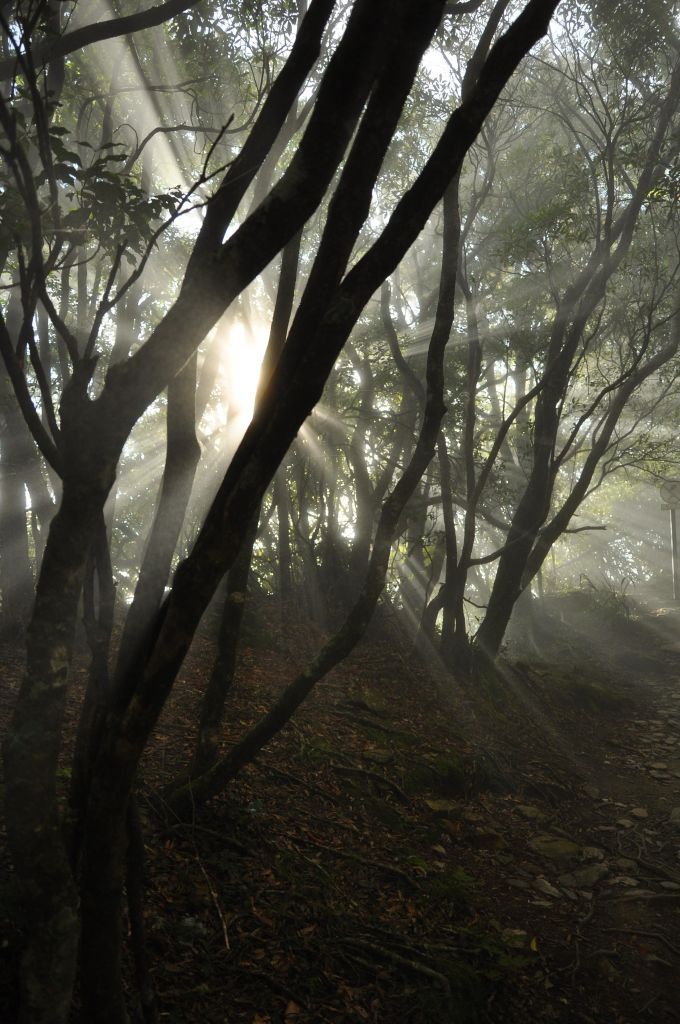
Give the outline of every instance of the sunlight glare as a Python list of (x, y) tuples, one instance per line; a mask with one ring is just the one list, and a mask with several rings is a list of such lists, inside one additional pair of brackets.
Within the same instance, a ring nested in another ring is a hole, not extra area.
[(241, 321), (236, 321), (230, 325), (222, 341), (221, 370), (222, 385), (229, 410), (229, 421), (238, 421), (243, 430), (252, 418), (261, 366), (267, 342), (267, 332), (265, 326), (255, 325), (248, 327)]

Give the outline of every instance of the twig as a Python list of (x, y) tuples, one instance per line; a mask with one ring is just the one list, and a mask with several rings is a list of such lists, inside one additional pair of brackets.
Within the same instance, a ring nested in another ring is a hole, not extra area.
[(657, 993), (650, 998), (640, 1009), (638, 1012), (638, 1016), (640, 1016), (648, 1010), (652, 1005), (659, 997), (661, 993)]
[(217, 893), (208, 874), (203, 865), (194, 842), (195, 858), (204, 877), (208, 886), (212, 900), (221, 923), (226, 951), (230, 952), (231, 948), (228, 933), (228, 928), (226, 918), (222, 910)]
[(243, 856), (251, 856), (253, 851), (243, 844), (236, 840), (217, 831), (203, 827), (191, 822), (177, 822), (168, 826), (158, 833), (161, 837), (165, 836), (174, 831), (181, 829), (188, 829), (192, 831), (198, 831), (211, 836), (219, 840), (222, 845)]
[(357, 854), (324, 844), (314, 840), (307, 836), (302, 837), (296, 837), (294, 841), (308, 844), (323, 850), (341, 858), (352, 860), (365, 866), (372, 868), (377, 868), (396, 875), (413, 887), (418, 888), (417, 882), (403, 870), (393, 865), (364, 858)]
[(644, 893), (636, 895), (634, 894), (618, 897), (609, 902), (616, 903), (643, 901), (675, 900), (680, 899), (680, 893), (676, 892), (668, 892), (666, 893)]
[(376, 954), (385, 959), (428, 977), (439, 983), (447, 995), (452, 994), (449, 979), (442, 973), (418, 961), (407, 957), (369, 941), (357, 938), (339, 938), (337, 942), (349, 946), (355, 946)]
[(344, 711), (336, 708), (332, 710), (332, 714), (347, 718), (356, 723), (370, 728), (377, 729), (389, 735), (403, 735), (400, 730), (391, 728), (378, 721), (371, 720), (354, 714), (350, 711)]
[(676, 883), (680, 883), (680, 874), (666, 869), (663, 865), (658, 865), (653, 862), (644, 860), (637, 858), (639, 865), (654, 873), (655, 874), (660, 875), (669, 880)]
[(282, 983), (270, 972), (255, 970), (250, 966), (244, 969), (248, 977), (256, 978), (262, 981), (277, 993), (289, 1000), (308, 1008), (305, 1000), (298, 994), (294, 992)]
[(661, 942), (674, 954), (680, 956), (680, 949), (673, 945), (663, 932), (645, 931), (637, 929), (631, 929), (612, 927), (602, 929), (602, 931), (610, 933), (618, 933), (655, 939)]
[(412, 802), (399, 786), (391, 780), (372, 771), (358, 767), (344, 766), (332, 763), (328, 766), (341, 773), (362, 775), (379, 783), (391, 788), (399, 800), (407, 806), (411, 806)]
[[(362, 834), (360, 829), (351, 822), (325, 816), (319, 814), (314, 811), (314, 822), (323, 822), (329, 825), (334, 829), (338, 827), (350, 832), (355, 836), (359, 836)], [(302, 815), (305, 819), (309, 818), (309, 807), (304, 808), (292, 803), (288, 805), (292, 810)]]
[(280, 777), (285, 780), (289, 781), (306, 789), (317, 793), (321, 796), (335, 804), (339, 802), (339, 798), (323, 788), (289, 772), (269, 764), (265, 765), (261, 763), (260, 768), (265, 771)]

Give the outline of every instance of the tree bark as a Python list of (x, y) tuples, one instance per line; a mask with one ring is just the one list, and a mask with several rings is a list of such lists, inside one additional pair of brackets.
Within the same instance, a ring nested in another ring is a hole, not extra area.
[[(233, 684), (238, 646), (247, 596), (248, 580), (250, 575), (253, 552), (261, 511), (261, 501), (257, 510), (252, 516), (236, 559), (228, 575), (226, 595), (218, 635), (218, 652), (202, 703), (196, 747), (189, 771), (190, 780), (202, 774), (216, 762), (219, 746), (219, 733), (223, 720), (226, 697)], [(268, 343), (260, 374), (260, 389), (268, 380), (284, 347), (294, 299), (301, 243), (301, 232), (283, 250), (279, 281)]]
[(153, 524), (150, 532), (133, 599), (129, 609), (120, 643), (116, 673), (116, 685), (121, 686), (128, 675), (132, 662), (138, 655), (151, 622), (161, 603), (186, 513), (201, 452), (196, 435), (195, 408), (196, 382), (196, 355), (169, 384), (167, 394), (167, 441), (165, 466)]
[[(21, 632), (26, 628), (34, 596), (34, 581), (29, 549), (28, 526), (26, 504), (26, 486), (28, 479), (40, 473), (39, 456), (18, 404), (4, 364), (0, 373), (0, 591), (2, 602), (0, 617), (3, 629)], [(17, 285), (11, 295), (7, 317), (7, 331), (15, 346), (18, 340), (22, 318), (22, 307)]]

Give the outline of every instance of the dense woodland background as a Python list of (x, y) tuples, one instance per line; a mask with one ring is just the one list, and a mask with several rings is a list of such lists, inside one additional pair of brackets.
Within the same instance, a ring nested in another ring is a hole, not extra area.
[[(155, 4), (16, 0), (0, 3), (0, 625), (6, 642), (4, 784), (10, 888), (12, 1011), (31, 1024), (125, 1024), (131, 1014), (159, 1020), (144, 934), (143, 855), (148, 809), (140, 816), (138, 768), (188, 651), (200, 694), (167, 772), (154, 775), (155, 813), (192, 821), (283, 728), (304, 700), (360, 643), (405, 651), (414, 687), (432, 671), (440, 687), (510, 707), (516, 697), (498, 667), (506, 656), (539, 659), (559, 620), (569, 646), (568, 602), (589, 610), (592, 635), (606, 618), (672, 603), (667, 515), (658, 487), (678, 473), (680, 23), (670, 0), (631, 5), (614, 0), (352, 0), (168, 0)], [(225, 708), (245, 647), (264, 635), (284, 646), (275, 692), (243, 711), (249, 727), (226, 743)]]

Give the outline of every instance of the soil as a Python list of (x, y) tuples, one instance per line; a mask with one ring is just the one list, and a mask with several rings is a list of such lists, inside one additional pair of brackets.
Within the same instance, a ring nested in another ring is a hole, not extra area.
[[(589, 635), (573, 621), (546, 626), (531, 661), (507, 659), (484, 685), (463, 685), (411, 650), (397, 624), (383, 617), (360, 648), (317, 689), (286, 729), (231, 786), (187, 823), (175, 820), (159, 798), (160, 788), (182, 769), (191, 750), (198, 702), (214, 651), (208, 638), (198, 642), (161, 720), (143, 767), (139, 793), (147, 853), (146, 927), (161, 1020), (181, 1024), (390, 1024), (568, 1022), (626, 1023), (680, 1021), (676, 981), (680, 967), (680, 654), (680, 618), (674, 610), (596, 622)], [(307, 626), (284, 626), (266, 607), (248, 624), (236, 687), (230, 696), (225, 746), (258, 718), (320, 640)], [(13, 970), (22, 938), (10, 929), (9, 897), (0, 903), (0, 1020), (14, 1020)], [(21, 667), (18, 653), (6, 647), (0, 704), (5, 722)], [(85, 675), (84, 663), (77, 668), (70, 716), (73, 723)]]

